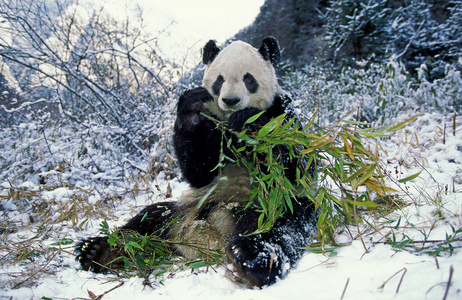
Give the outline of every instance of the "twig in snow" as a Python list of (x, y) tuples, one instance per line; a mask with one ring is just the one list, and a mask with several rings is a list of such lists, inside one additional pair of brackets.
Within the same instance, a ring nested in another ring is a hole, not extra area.
[(99, 295), (94, 294), (93, 292), (87, 289), (87, 292), (91, 298), (92, 299), (98, 300), (102, 299), (105, 295), (120, 287), (124, 284), (124, 282), (120, 282), (119, 284), (112, 288), (107, 291), (103, 292), (103, 294)]
[(51, 150), (50, 146), (46, 137), (45, 130), (43, 127), (42, 132), (43, 136), (45, 141), (45, 143), (49, 152), (51, 155), (52, 156), (53, 156), (53, 152)]
[(349, 282), (350, 279), (348, 278), (347, 280), (341, 296), (340, 300), (343, 300), (346, 290), (348, 286)]
[(438, 270), (439, 268), (439, 263), (437, 257), (437, 255), (434, 255), (435, 262), (437, 267)]
[(443, 297), (443, 300), (445, 300), (447, 297), (448, 293), (451, 283), (452, 277), (454, 270), (453, 266), (451, 264), (449, 274), (449, 278), (447, 283), (445, 293)]
[(456, 130), (456, 112), (454, 112), (453, 119), (453, 136), (455, 136)]
[(446, 140), (446, 122), (443, 127), (443, 143), (445, 146)]
[(395, 273), (380, 286), (379, 285), (378, 289), (383, 289), (388, 282), (389, 281), (395, 276), (401, 272), (403, 271), (403, 273), (398, 284), (397, 288), (395, 293), (397, 294), (398, 293), (402, 282), (405, 274), (406, 274), (407, 270), (408, 269), (404, 268)]

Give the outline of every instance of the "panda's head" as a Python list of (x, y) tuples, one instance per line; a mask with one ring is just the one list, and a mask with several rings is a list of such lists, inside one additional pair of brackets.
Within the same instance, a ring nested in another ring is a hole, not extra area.
[(270, 107), (276, 94), (281, 94), (282, 91), (278, 84), (274, 66), (280, 60), (280, 52), (278, 43), (276, 39), (272, 37), (268, 37), (263, 40), (259, 50), (246, 43), (241, 41), (235, 41), (222, 50), (220, 50), (214, 41), (209, 41), (204, 48), (203, 55), (203, 62), (206, 66), (202, 84), (209, 92), (213, 97), (215, 101), (206, 103), (210, 111), (223, 120), (226, 120), (233, 112), (251, 107), (258, 108), (264, 110)]

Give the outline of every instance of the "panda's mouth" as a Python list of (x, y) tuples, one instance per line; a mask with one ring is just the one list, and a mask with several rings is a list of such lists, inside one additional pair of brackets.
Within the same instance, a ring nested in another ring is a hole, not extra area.
[(221, 108), (223, 112), (231, 114), (232, 113), (241, 109), (241, 105), (239, 105), (241, 102), (241, 100), (237, 98), (230, 99), (226, 98), (220, 100), (220, 107)]
[(231, 115), (236, 111), (238, 110), (223, 110), (223, 118), (224, 120), (228, 120)]

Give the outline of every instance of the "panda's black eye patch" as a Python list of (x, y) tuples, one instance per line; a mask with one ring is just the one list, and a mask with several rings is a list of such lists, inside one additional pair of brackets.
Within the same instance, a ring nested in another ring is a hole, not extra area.
[(215, 95), (219, 95), (223, 84), (225, 81), (222, 75), (219, 75), (216, 80), (213, 84), (212, 86), (212, 90)]
[(258, 83), (252, 74), (248, 73), (246, 73), (243, 78), (243, 82), (244, 82), (246, 87), (250, 93), (256, 93), (258, 89), (259, 86)]

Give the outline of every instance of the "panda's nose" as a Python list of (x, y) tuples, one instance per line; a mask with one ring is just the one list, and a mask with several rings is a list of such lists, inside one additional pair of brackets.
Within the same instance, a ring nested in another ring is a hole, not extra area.
[(229, 106), (233, 106), (240, 102), (240, 99), (238, 98), (224, 98), (222, 99), (225, 104)]

